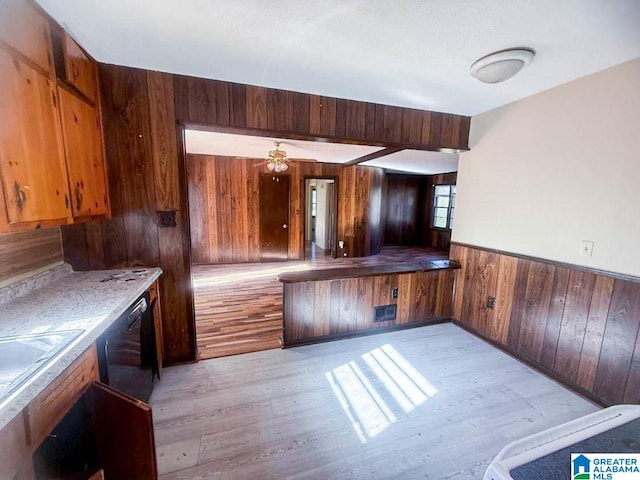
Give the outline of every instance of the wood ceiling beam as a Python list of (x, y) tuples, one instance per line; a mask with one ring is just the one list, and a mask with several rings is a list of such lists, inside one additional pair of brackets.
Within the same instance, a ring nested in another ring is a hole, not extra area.
[(399, 147), (390, 147), (356, 158), (341, 164), (346, 166), (355, 165), (371, 160), (386, 156), (397, 152), (406, 149)]

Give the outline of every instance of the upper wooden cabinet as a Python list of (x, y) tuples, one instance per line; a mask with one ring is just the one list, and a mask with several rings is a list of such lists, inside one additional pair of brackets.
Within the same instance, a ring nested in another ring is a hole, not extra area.
[(108, 202), (100, 120), (98, 113), (95, 109), (76, 96), (59, 87), (59, 95), (66, 156), (70, 198), (74, 217), (82, 217), (108, 214)]
[(0, 233), (69, 223), (109, 215), (109, 205), (100, 114), (96, 63), (63, 31), (29, 0), (0, 0)]
[(46, 17), (35, 8), (33, 4), (23, 0), (0, 0), (0, 39), (42, 69), (44, 73), (52, 73), (52, 62), (49, 23)]
[(56, 220), (66, 224), (66, 218), (71, 216), (66, 185), (66, 175), (60, 127), (57, 96), (54, 84), (47, 78), (0, 48), (0, 134), (0, 165), (6, 210), (7, 224)]
[(67, 34), (65, 34), (65, 56), (66, 76), (68, 81), (93, 102), (96, 102), (97, 92), (97, 81), (96, 64), (88, 57), (77, 43)]

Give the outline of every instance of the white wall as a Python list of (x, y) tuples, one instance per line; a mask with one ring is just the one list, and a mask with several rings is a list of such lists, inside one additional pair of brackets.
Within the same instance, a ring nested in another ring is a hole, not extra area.
[(322, 180), (316, 180), (317, 196), (316, 228), (316, 245), (324, 250), (327, 248), (327, 232), (328, 228), (327, 207), (328, 198), (327, 193), (327, 182)]
[[(621, 273), (640, 276), (640, 58), (546, 91), (498, 109), (472, 117), (469, 150), (460, 156), (455, 224), (452, 235), (453, 241)], [(579, 256), (581, 240), (593, 240), (595, 244), (592, 258)]]

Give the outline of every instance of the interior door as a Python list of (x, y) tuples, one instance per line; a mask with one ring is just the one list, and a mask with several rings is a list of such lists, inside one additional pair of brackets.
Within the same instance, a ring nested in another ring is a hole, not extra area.
[(151, 407), (145, 403), (114, 390), (107, 386), (99, 383), (94, 383), (91, 388), (91, 393), (94, 399), (96, 436), (99, 460), (104, 472), (105, 480), (139, 479), (152, 480), (157, 478), (157, 469)]
[(260, 233), (261, 261), (284, 261), (288, 259), (289, 228), (290, 180), (289, 175), (281, 175), (261, 174), (259, 187), (260, 205)]

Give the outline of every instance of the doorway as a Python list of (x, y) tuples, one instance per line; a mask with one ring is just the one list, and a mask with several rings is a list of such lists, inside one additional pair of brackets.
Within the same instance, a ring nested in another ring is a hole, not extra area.
[(289, 232), (290, 176), (284, 175), (260, 174), (259, 190), (260, 216), (260, 255), (261, 261), (284, 261), (288, 260)]
[(336, 178), (305, 178), (305, 259), (312, 259), (323, 256), (330, 256), (336, 259), (337, 203)]

